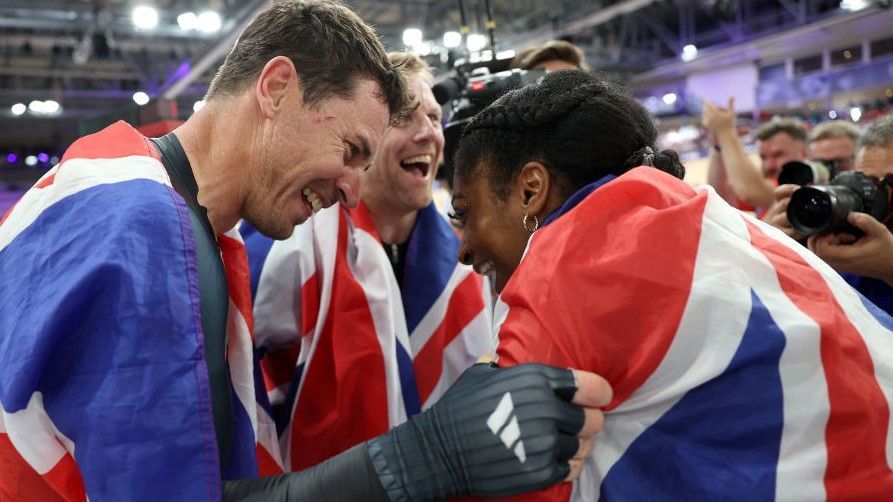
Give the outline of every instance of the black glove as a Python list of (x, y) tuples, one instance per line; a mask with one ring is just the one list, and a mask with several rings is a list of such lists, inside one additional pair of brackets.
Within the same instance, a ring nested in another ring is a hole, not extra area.
[(477, 364), (465, 371), (439, 402), (431, 408), (385, 434), (369, 441), (367, 451), (391, 501), (418, 501), (460, 496), (507, 496), (546, 487), (567, 477), (570, 471), (568, 461), (579, 449), (577, 434), (582, 428), (585, 418), (583, 408), (569, 403), (577, 389), (572, 371), (538, 364), (527, 364), (505, 369), (486, 364)]

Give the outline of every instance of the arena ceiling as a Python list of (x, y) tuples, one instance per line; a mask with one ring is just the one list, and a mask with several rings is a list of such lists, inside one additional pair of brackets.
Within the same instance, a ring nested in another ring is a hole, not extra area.
[[(132, 103), (133, 92), (144, 91), (152, 98), (163, 96), (177, 99), (182, 109), (202, 97), (212, 73), (246, 20), (270, 4), (270, 0), (146, 0), (142, 3), (156, 7), (160, 13), (157, 27), (150, 30), (138, 29), (132, 21), (135, 0), (1, 0), (0, 5), (0, 127), (5, 131), (0, 144), (21, 140), (18, 136), (41, 126), (33, 124), (49, 118), (30, 114), (13, 118), (10, 105), (52, 98), (62, 105), (57, 119), (75, 120), (99, 115)], [(685, 44), (696, 44), (699, 49), (728, 48), (795, 27), (843, 14), (836, 0), (490, 0), (498, 50), (515, 49), (553, 38), (565, 38), (585, 48), (590, 65), (628, 78), (663, 65), (678, 63)], [(428, 57), (436, 64), (442, 33), (460, 28), (459, 1), (450, 0), (355, 0), (346, 2), (377, 29), (389, 49), (403, 49), (402, 31), (409, 27), (421, 28), (425, 39), (433, 41), (435, 53)], [(208, 9), (216, 10), (223, 20), (219, 31), (212, 33), (181, 30), (176, 17), (186, 10), (198, 12)], [(485, 33), (486, 4), (484, 0), (464, 1), (471, 31)]]

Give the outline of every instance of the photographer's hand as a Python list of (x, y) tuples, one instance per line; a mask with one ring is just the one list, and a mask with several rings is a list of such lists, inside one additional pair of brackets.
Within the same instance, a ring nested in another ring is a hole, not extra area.
[(788, 184), (779, 186), (774, 191), (775, 201), (762, 218), (763, 221), (781, 230), (788, 236), (796, 240), (803, 239), (791, 226), (786, 213), (790, 198), (794, 191), (801, 187), (797, 185)]
[(809, 249), (838, 271), (851, 273), (883, 280), (893, 286), (893, 233), (882, 223), (865, 213), (852, 212), (848, 217), (848, 223), (863, 231), (864, 235), (857, 240), (847, 234), (832, 234), (810, 236), (808, 243)]

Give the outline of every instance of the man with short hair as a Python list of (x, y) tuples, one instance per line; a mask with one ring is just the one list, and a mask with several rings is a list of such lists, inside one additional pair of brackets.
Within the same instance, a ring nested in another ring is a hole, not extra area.
[[(855, 212), (848, 215), (847, 222), (865, 233), (857, 239), (847, 234), (828, 234), (811, 236), (808, 241), (809, 248), (816, 254), (844, 276), (848, 282), (881, 309), (893, 315), (893, 234), (886, 224), (865, 213)], [(860, 138), (855, 170), (880, 178), (893, 174), (893, 116), (889, 114), (869, 126)]]
[[(820, 122), (810, 133), (808, 147), (810, 160), (821, 162), (832, 168), (835, 172), (853, 170), (857, 144), (860, 137), (860, 131), (853, 123), (841, 120)], [(795, 185), (782, 185), (774, 189), (773, 194), (775, 201), (762, 217), (764, 221), (780, 229), (791, 238), (800, 239), (791, 226), (786, 213), (791, 194), (799, 187)]]
[[(360, 442), (382, 433), (435, 403), (458, 375), (483, 355), (496, 350), (491, 341), (490, 291), (482, 277), (454, 259), (460, 242), (450, 225), (432, 203), (432, 186), (444, 146), (440, 107), (433, 96), (429, 68), (418, 56), (402, 52), (389, 54), (391, 62), (404, 71), (416, 100), (412, 113), (388, 130), (362, 185), (360, 202), (355, 209), (338, 205), (317, 214), (297, 228), (292, 238), (278, 242), (243, 226), (255, 287), (255, 339), (278, 350), (269, 351), (262, 362), (272, 404), (285, 408), (277, 411), (281, 440), (287, 446), (287, 468), (299, 469), (316, 464)], [(335, 323), (338, 305), (353, 304), (357, 313)], [(336, 369), (350, 359), (349, 368)], [(336, 262), (352, 265), (335, 269)]]
[(759, 127), (754, 133), (761, 161), (760, 168), (755, 167), (745, 152), (737, 131), (734, 98), (730, 98), (726, 109), (705, 101), (701, 124), (713, 135), (715, 147), (710, 156), (708, 171), (708, 183), (730, 204), (744, 210), (755, 210), (759, 216), (775, 201), (773, 192), (778, 174), (785, 163), (794, 160), (803, 160), (807, 158), (807, 131), (799, 121), (789, 118), (775, 118)]
[(821, 162), (831, 167), (837, 172), (853, 170), (855, 161), (856, 147), (861, 135), (859, 128), (851, 122), (843, 120), (833, 120), (820, 123), (809, 133), (808, 147), (810, 160)]
[[(339, 202), (351, 208), (358, 202), (360, 173), (369, 166), (389, 122), (398, 122), (412, 105), (405, 78), (389, 61), (374, 31), (347, 8), (335, 2), (283, 0), (262, 13), (244, 30), (213, 81), (205, 107), (169, 135), (150, 140), (122, 121), (75, 142), (60, 161), (0, 221), (0, 478), (0, 498), (15, 500), (215, 500), (244, 497), (383, 500), (408, 494), (417, 499), (494, 493), (507, 495), (545, 486), (571, 475), (585, 450), (574, 452), (545, 448), (534, 462), (522, 466), (478, 418), (494, 409), (503, 393), (544, 402), (540, 408), (515, 410), (526, 441), (580, 440), (588, 446), (599, 425), (599, 412), (571, 405), (601, 406), (611, 398), (609, 388), (587, 373), (534, 365), (520, 372), (478, 365), (465, 373), (439, 403), (406, 424), (302, 473), (233, 481), (281, 471), (275, 431), (254, 390), (249, 272), (242, 241), (233, 227), (243, 218), (270, 237), (285, 238), (316, 211)], [(474, 448), (442, 438), (480, 436)]]
[(527, 48), (519, 52), (512, 61), (511, 67), (527, 70), (543, 70), (554, 71), (572, 69), (588, 69), (583, 51), (572, 43), (562, 40), (552, 40), (540, 45)]

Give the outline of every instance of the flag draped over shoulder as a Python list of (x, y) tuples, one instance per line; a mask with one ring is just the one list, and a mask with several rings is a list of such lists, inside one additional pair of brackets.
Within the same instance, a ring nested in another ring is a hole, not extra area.
[(366, 207), (362, 205), (352, 212), (338, 206), (319, 212), (301, 226), (286, 241), (273, 241), (243, 226), (252, 270), (257, 343), (279, 349), (266, 352), (262, 365), (270, 400), (285, 410), (278, 423), (286, 468), (297, 470), (314, 465), (362, 441), (381, 434), (437, 400), (460, 373), (482, 355), (493, 350), (488, 288), (482, 278), (456, 260), (458, 240), (447, 222), (432, 205), (420, 211), (408, 245), (403, 286), (399, 286)]
[[(595, 449), (572, 493), (575, 500), (886, 500), (893, 496), (890, 398), (893, 393), (893, 320), (849, 287), (830, 267), (779, 231), (726, 205), (712, 190), (698, 191), (653, 168), (638, 168), (600, 187), (573, 209), (534, 234), (524, 258), (503, 292), (498, 361), (506, 365), (535, 361), (584, 369), (605, 376), (615, 393)], [(533, 495), (536, 500), (567, 500), (572, 491), (567, 484)]]
[(200, 316), (195, 249), (185, 201), (174, 192), (166, 172), (146, 138), (121, 121), (100, 132), (76, 141), (61, 161), (24, 195), (0, 223), (0, 396), (0, 496), (20, 500), (220, 500), (221, 472), (226, 479), (280, 471), (273, 424), (255, 401), (247, 260), (241, 240), (235, 231), (219, 236), (230, 293), (227, 360), (233, 380), (234, 434), (230, 466), (219, 466)]

